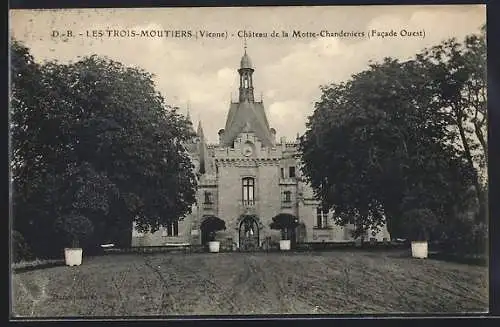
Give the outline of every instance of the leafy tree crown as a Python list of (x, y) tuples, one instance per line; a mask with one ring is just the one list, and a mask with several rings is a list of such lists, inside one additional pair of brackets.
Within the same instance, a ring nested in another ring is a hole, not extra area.
[(281, 214), (276, 215), (278, 216), (273, 217), (270, 227), (271, 229), (278, 230), (289, 229), (297, 227), (299, 225), (298, 218), (290, 214), (287, 214), (283, 213)]
[(80, 214), (73, 213), (66, 215), (60, 216), (55, 222), (55, 227), (56, 231), (63, 233), (66, 238), (70, 241), (73, 247), (77, 247), (81, 241), (91, 236), (94, 231), (93, 223), (86, 217)]

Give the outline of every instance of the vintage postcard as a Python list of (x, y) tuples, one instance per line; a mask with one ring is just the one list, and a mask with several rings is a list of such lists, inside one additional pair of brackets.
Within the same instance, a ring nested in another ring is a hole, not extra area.
[(251, 7), (10, 10), (10, 58), (11, 286), (11, 317), (18, 319), (50, 318), (232, 316), (236, 315), (447, 314), (488, 312), (487, 219), (486, 7), (482, 5), (400, 6)]

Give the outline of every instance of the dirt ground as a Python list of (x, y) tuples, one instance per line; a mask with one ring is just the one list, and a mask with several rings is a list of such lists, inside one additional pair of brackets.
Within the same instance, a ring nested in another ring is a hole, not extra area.
[(161, 253), (151, 255), (129, 254), (84, 258), (83, 264), (78, 267), (61, 266), (14, 274), (12, 278), (12, 311), (14, 316), (35, 317), (102, 316), (195, 315), (268, 314), (416, 313), (457, 312), (486, 312), (488, 304), (488, 269), (484, 267), (432, 260), (413, 259), (399, 253), (390, 253), (347, 251), (305, 253), (243, 253), (193, 254), (189, 255)]

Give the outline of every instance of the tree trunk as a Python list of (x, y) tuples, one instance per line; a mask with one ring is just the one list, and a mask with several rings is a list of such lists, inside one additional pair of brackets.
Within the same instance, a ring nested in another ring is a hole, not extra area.
[[(455, 115), (456, 124), (459, 130), (460, 137), (464, 148), (466, 158), (469, 163), (471, 167), (474, 167), (473, 159), (471, 153), (469, 145), (467, 139), (462, 121), (462, 115), (456, 107), (456, 105), (452, 105), (453, 110)], [(476, 194), (480, 207), (482, 206), (482, 202), (481, 187), (478, 178), (474, 181), (474, 185), (476, 192)]]
[(480, 126), (477, 122), (475, 122), (474, 121), (475, 133), (478, 139), (481, 144), (485, 158), (486, 165), (487, 167), (488, 159), (488, 151), (486, 141)]

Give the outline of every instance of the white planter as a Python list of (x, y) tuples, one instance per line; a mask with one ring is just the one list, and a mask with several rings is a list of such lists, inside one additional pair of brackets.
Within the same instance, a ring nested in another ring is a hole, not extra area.
[(412, 241), (411, 244), (412, 253), (412, 257), (417, 258), (427, 258), (428, 256), (428, 242), (426, 241)]
[(214, 253), (215, 253), (219, 252), (220, 246), (220, 242), (218, 241), (210, 241), (209, 244), (209, 252)]
[(289, 240), (280, 240), (280, 250), (290, 250), (291, 248), (291, 241)]
[(65, 259), (66, 265), (71, 266), (77, 266), (81, 265), (82, 261), (82, 256), (83, 252), (82, 248), (65, 248)]

